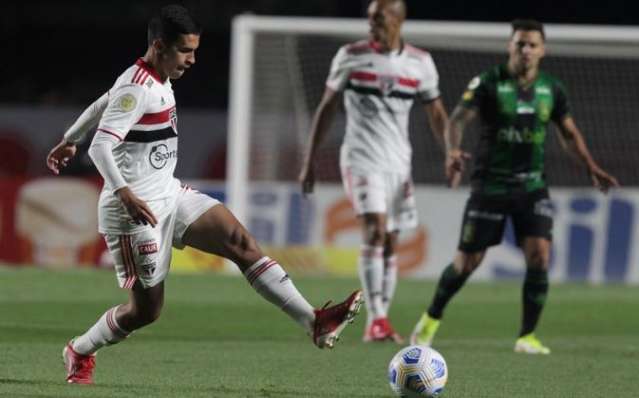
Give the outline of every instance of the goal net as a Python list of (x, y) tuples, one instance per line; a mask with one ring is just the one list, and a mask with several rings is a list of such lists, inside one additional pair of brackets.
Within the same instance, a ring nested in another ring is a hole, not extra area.
[[(288, 186), (293, 191), (307, 145), (311, 117), (321, 97), (332, 57), (341, 45), (366, 38), (368, 27), (366, 19), (332, 19), (241, 16), (235, 19), (233, 26), (229, 131), (227, 166), (227, 202), (238, 217), (255, 233), (261, 226), (252, 222), (256, 202), (267, 200), (254, 190), (260, 187)], [(622, 27), (550, 25), (546, 26), (547, 54), (541, 68), (561, 79), (566, 85), (573, 115), (597, 161), (627, 186), (639, 186), (639, 139), (638, 128), (639, 58), (639, 29)], [(470, 79), (491, 66), (505, 61), (510, 25), (503, 23), (486, 23), (407, 21), (403, 28), (403, 40), (431, 52), (440, 74), (440, 88), (445, 106), (450, 113)], [(422, 109), (416, 101), (411, 114), (410, 135), (413, 148), (413, 178), (417, 185), (443, 186), (443, 153), (434, 140)], [(556, 187), (577, 187), (590, 185), (588, 177), (562, 149), (555, 134), (551, 134), (546, 149), (546, 167), (549, 183)], [(328, 135), (318, 151), (316, 174), (321, 189), (325, 186), (340, 188), (338, 155), (345, 128), (345, 114), (339, 112)], [(478, 137), (476, 126), (465, 133), (463, 146), (472, 152)], [(304, 201), (299, 201), (297, 223), (304, 224)]]

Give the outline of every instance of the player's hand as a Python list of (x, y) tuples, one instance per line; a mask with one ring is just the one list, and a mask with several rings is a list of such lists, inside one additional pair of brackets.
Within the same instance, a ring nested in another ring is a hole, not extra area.
[(146, 203), (146, 202), (140, 199), (131, 191), (129, 187), (124, 187), (119, 189), (114, 193), (118, 196), (125, 207), (129, 215), (136, 224), (141, 224), (145, 225), (149, 224), (154, 228), (158, 222), (155, 216)]
[(465, 162), (471, 158), (471, 155), (468, 153), (458, 149), (454, 149), (449, 151), (446, 158), (445, 167), (445, 172), (449, 187), (456, 188), (459, 184), (461, 180), (461, 177), (465, 167)]
[(306, 196), (312, 193), (314, 189), (315, 179), (314, 171), (312, 165), (305, 164), (300, 173), (299, 177), (299, 181), (301, 185), (303, 195)]
[(610, 188), (615, 188), (620, 186), (620, 185), (615, 177), (607, 173), (596, 165), (591, 165), (588, 169), (588, 173), (592, 182), (593, 186), (600, 190), (601, 192), (606, 193), (608, 192)]
[(76, 154), (77, 148), (75, 144), (67, 142), (63, 140), (55, 146), (48, 154), (46, 160), (47, 166), (54, 174), (58, 175), (61, 169), (67, 166), (70, 159)]

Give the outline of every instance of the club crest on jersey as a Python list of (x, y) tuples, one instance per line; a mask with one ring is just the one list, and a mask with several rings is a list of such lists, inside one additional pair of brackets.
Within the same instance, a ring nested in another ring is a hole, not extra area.
[(178, 133), (177, 128), (177, 112), (175, 107), (170, 110), (169, 115), (171, 123), (171, 125), (173, 129), (176, 134)]
[(141, 270), (142, 275), (143, 275), (147, 277), (152, 277), (155, 272), (156, 268), (156, 264), (155, 262), (147, 264), (144, 264), (139, 267)]
[(379, 84), (379, 88), (382, 94), (382, 95), (387, 96), (392, 92), (396, 81), (396, 77), (387, 75), (382, 75), (378, 77)]
[(378, 111), (377, 105), (375, 104), (373, 100), (372, 100), (366, 96), (363, 96), (360, 100), (360, 109), (363, 115), (367, 117), (372, 117), (376, 115), (377, 115)]

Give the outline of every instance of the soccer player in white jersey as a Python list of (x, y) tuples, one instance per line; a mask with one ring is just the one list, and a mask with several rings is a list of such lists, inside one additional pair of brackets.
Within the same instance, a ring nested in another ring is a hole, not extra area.
[(394, 294), (397, 278), (397, 268), (395, 252), (399, 231), (417, 226), (417, 218), (411, 174), (411, 147), (408, 134), (409, 113), (415, 99), (422, 101), (432, 130), (441, 146), (447, 117), (438, 89), (438, 75), (431, 55), (406, 43), (401, 39), (401, 26), (407, 13), (404, 0), (373, 0), (368, 7), (370, 39), (342, 46), (333, 59), (325, 90), (312, 122), (309, 147), (300, 176), (303, 193), (312, 193), (315, 180), (313, 167), (318, 147), (328, 131), (337, 109), (342, 91), (347, 115), (346, 131), (340, 154), (340, 165), (344, 187), (358, 217), (361, 221), (363, 241), (359, 258), (358, 269), (365, 296), (368, 318), (363, 341), (402, 341), (388, 320), (388, 311)]
[(195, 52), (199, 45), (200, 27), (183, 6), (171, 5), (163, 8), (149, 23), (148, 32), (149, 47), (145, 55), (119, 77), (111, 89), (87, 109), (65, 134), (63, 140), (48, 154), (47, 165), (56, 175), (76, 152), (76, 145), (94, 124), (100, 122), (88, 152), (105, 181), (99, 202), (99, 228), (113, 257), (120, 287), (129, 289), (129, 301), (106, 311), (93, 326), (83, 334), (73, 339), (63, 349), (68, 383), (92, 384), (96, 350), (104, 346), (120, 342), (135, 330), (152, 323), (160, 315), (164, 297), (164, 281), (169, 269), (172, 246), (180, 248), (186, 245), (227, 258), (237, 264), (252, 287), (267, 300), (280, 308), (306, 330), (318, 347), (332, 347), (341, 331), (358, 311), (361, 301), (361, 291), (356, 291), (340, 304), (315, 310), (297, 290), (289, 277), (276, 261), (264, 256), (254, 239), (226, 208), (217, 201), (183, 185), (173, 175), (178, 155), (177, 145), (178, 135), (175, 101), (170, 81), (181, 77), (195, 62)]

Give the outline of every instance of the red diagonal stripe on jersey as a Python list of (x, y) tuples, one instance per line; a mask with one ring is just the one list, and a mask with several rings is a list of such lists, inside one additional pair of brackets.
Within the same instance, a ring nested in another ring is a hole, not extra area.
[(166, 123), (170, 120), (170, 111), (175, 108), (174, 107), (155, 113), (147, 113), (143, 115), (137, 123), (138, 124), (146, 125)]
[(398, 84), (401, 85), (409, 87), (416, 88), (419, 86), (419, 80), (407, 78), (399, 77), (398, 80)]
[(377, 74), (361, 71), (355, 71), (350, 74), (350, 78), (353, 79), (365, 81), (373, 81), (377, 80)]
[[(364, 81), (375, 81), (378, 79), (378, 75), (374, 73), (362, 71), (355, 71), (350, 74), (350, 78), (352, 79)], [(398, 84), (404, 86), (415, 88), (419, 87), (419, 80), (405, 77), (399, 77), (389, 76), (395, 78)]]

